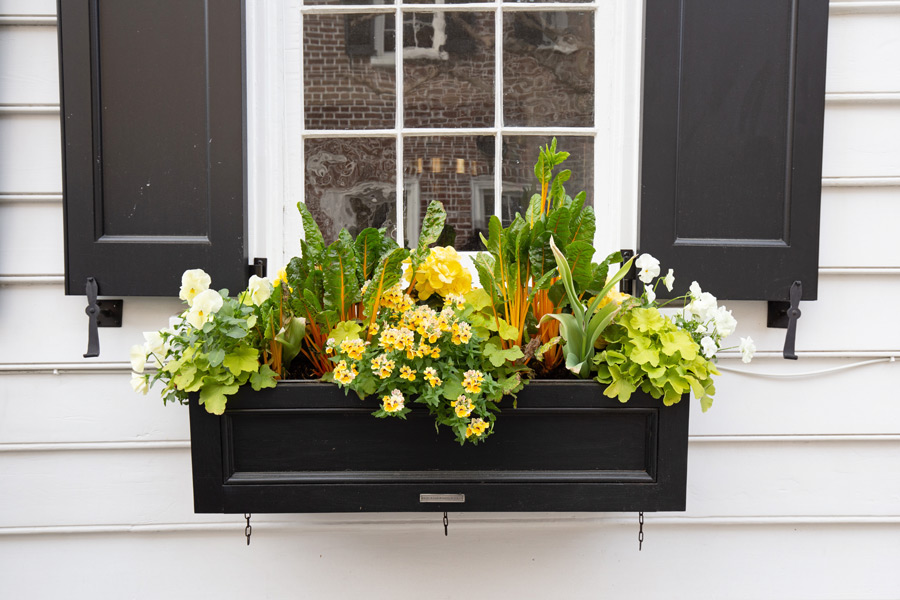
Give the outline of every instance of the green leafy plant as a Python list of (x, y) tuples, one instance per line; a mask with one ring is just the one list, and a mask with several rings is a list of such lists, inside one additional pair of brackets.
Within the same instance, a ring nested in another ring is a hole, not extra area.
[[(132, 347), (132, 388), (145, 394), (156, 381), (164, 383), (163, 402), (187, 403), (190, 393), (198, 391), (200, 403), (211, 413), (222, 414), (229, 396), (234, 394), (243, 384), (248, 384), (255, 390), (275, 386), (283, 357), (282, 344), (286, 342), (288, 355), (303, 336), (305, 327), (302, 320), (292, 321), (287, 330), (273, 319), (281, 311), (281, 296), (270, 282), (259, 278), (251, 279), (250, 287), (237, 298), (230, 298), (227, 290), (208, 289), (211, 281), (207, 274), (198, 269), (184, 273), (181, 297), (190, 307), (175, 318), (171, 328), (144, 334), (146, 344)], [(156, 368), (155, 372), (145, 372), (147, 365)]]
[(591, 365), (595, 352), (595, 344), (614, 317), (619, 307), (615, 302), (608, 302), (601, 308), (601, 302), (614, 287), (630, 270), (633, 259), (626, 262), (622, 267), (604, 286), (588, 305), (582, 304), (576, 293), (571, 269), (567, 259), (551, 239), (550, 244), (568, 300), (571, 313), (545, 315), (542, 320), (553, 319), (559, 322), (559, 332), (563, 341), (566, 368), (581, 379), (589, 377)]

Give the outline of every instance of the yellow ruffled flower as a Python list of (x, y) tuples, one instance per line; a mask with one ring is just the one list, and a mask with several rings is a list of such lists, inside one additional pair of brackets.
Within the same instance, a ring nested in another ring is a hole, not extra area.
[(474, 394), (480, 393), (482, 388), (482, 384), (484, 380), (484, 376), (482, 372), (477, 370), (467, 370), (464, 374), (463, 386), (466, 392)]
[(479, 418), (475, 418), (467, 425), (466, 434), (467, 438), (474, 436), (479, 438), (487, 430), (489, 425), (483, 419)]
[(617, 305), (621, 305), (624, 300), (631, 297), (629, 294), (623, 293), (617, 290), (613, 289), (608, 292), (608, 293), (599, 303), (596, 310), (599, 310), (611, 302), (613, 302)]
[(406, 278), (412, 280), (421, 300), (425, 300), (435, 293), (443, 297), (452, 294), (464, 295), (471, 290), (471, 273), (461, 264), (459, 255), (453, 247), (431, 247), (428, 257), (422, 262), (413, 274), (407, 269)]

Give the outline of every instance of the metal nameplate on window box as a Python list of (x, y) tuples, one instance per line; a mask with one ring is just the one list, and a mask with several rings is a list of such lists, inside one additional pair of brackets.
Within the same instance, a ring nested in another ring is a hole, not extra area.
[(424, 493), (419, 496), (420, 503), (465, 503), (465, 494), (434, 494)]

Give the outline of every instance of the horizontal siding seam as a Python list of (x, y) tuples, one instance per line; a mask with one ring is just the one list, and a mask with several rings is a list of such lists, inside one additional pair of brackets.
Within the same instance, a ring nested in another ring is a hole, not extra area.
[[(863, 516), (843, 515), (807, 516), (803, 515), (702, 517), (657, 516), (645, 514), (646, 524), (673, 526), (712, 526), (733, 525), (737, 526), (776, 525), (794, 526), (799, 524), (836, 526), (847, 525), (871, 525), (875, 526), (900, 525), (900, 516), (894, 515)], [(127, 525), (85, 525), (0, 527), (0, 536), (73, 535), (108, 534), (135, 534), (188, 532), (228, 532), (243, 533), (245, 523), (240, 515), (234, 514), (235, 522), (192, 523), (170, 523)], [(462, 513), (450, 516), (457, 527), (507, 526), (512, 525), (533, 526), (543, 528), (561, 525), (580, 524), (611, 525), (634, 525), (634, 519), (619, 516), (609, 517), (598, 516), (590, 517), (583, 516), (546, 518), (547, 513), (536, 513), (533, 519), (519, 518), (473, 518)], [(317, 530), (332, 531), (336, 528), (342, 529), (405, 526), (411, 528), (433, 528), (432, 520), (388, 519), (379, 520), (371, 518), (357, 521), (333, 520), (310, 523), (258, 520), (252, 523), (255, 530)]]
[[(0, 453), (76, 452), (109, 451), (189, 450), (191, 446), (190, 440), (137, 440), (131, 441), (51, 442), (34, 442), (0, 443)], [(871, 434), (775, 434), (705, 435), (689, 435), (689, 442), (705, 444), (710, 443), (735, 444), (753, 443), (868, 442), (900, 442), (900, 434), (881, 433)]]

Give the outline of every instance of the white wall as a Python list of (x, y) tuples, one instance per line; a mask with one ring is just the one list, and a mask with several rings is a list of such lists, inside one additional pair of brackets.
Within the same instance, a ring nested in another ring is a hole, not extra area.
[[(483, 594), (503, 598), (900, 598), (900, 401), (898, 364), (886, 362), (824, 374), (781, 378), (724, 373), (715, 405), (708, 414), (692, 414), (687, 513), (647, 515), (644, 551), (637, 553), (637, 516), (630, 514), (450, 514), (450, 536), (444, 538), (438, 515), (256, 515), (252, 546), (244, 546), (240, 517), (192, 514), (187, 410), (133, 394), (128, 385), (127, 351), (144, 330), (157, 329), (179, 305), (174, 301), (126, 298), (123, 329), (101, 329), (101, 363), (80, 359), (86, 344), (85, 300), (63, 295), (62, 220), (55, 23), (53, 0), (0, 0), (0, 341), (0, 597), (5, 598), (259, 598), (451, 598)], [(784, 331), (765, 329), (765, 303), (733, 303), (742, 335), (752, 334), (763, 353), (750, 367), (728, 356), (721, 366), (776, 375), (807, 373), (900, 353), (900, 247), (895, 230), (900, 220), (900, 1), (860, 2), (832, 2), (823, 183), (820, 300), (804, 304), (797, 341), (799, 362), (779, 359)]]

